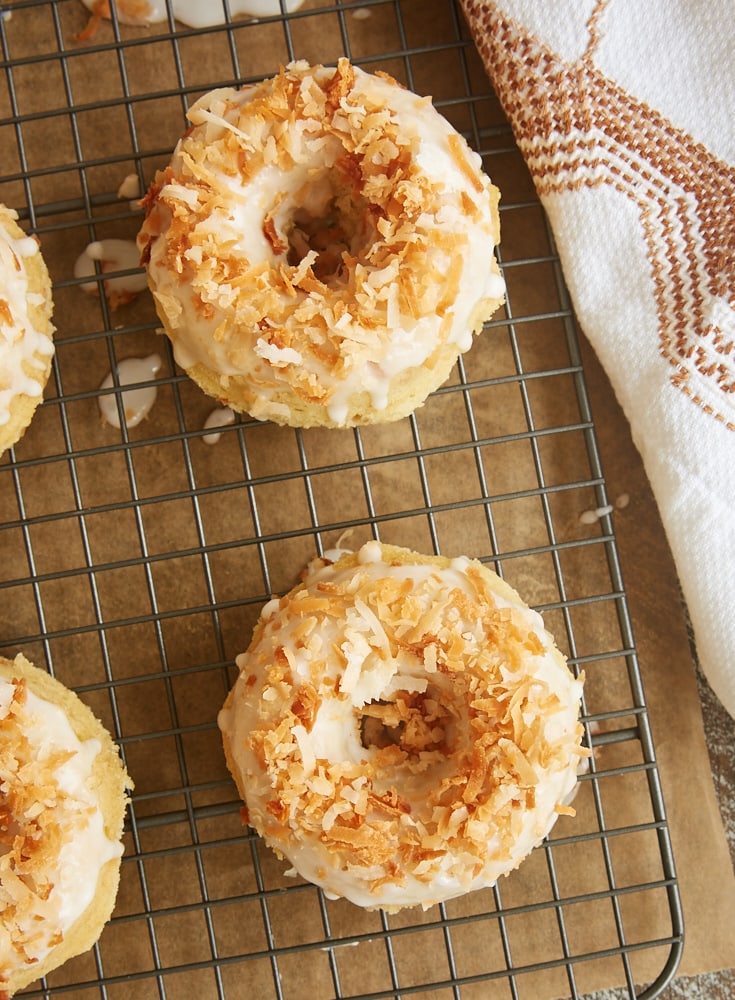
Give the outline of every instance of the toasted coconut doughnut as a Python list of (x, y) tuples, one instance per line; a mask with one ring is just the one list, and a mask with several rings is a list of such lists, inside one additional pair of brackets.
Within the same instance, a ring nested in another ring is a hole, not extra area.
[(50, 279), (37, 241), (24, 233), (16, 223), (17, 213), (0, 204), (0, 454), (17, 442), (29, 424), (40, 401), (50, 373), (53, 354), (52, 297)]
[(188, 113), (192, 126), (178, 143), (169, 166), (157, 174), (146, 198), (147, 216), (137, 239), (159, 316), (181, 366), (209, 394), (231, 409), (292, 426), (346, 426), (394, 420), (409, 414), (446, 379), (458, 357), (503, 300), (504, 286), (493, 251), (499, 239), (498, 192), (482, 171), (480, 158), (430, 103), (383, 75), (369, 75), (342, 58), (336, 69), (297, 62), (259, 85), (215, 90), (199, 100)]
[(12, 661), (0, 657), (0, 911), (3, 917), (0, 938), (0, 997), (6, 998), (94, 944), (110, 916), (117, 893), (122, 846), (120, 841), (130, 781), (108, 732), (73, 692), (19, 655)]
[(582, 681), (574, 678), (540, 618), (508, 585), (477, 561), (425, 556), (373, 541), (333, 563), (317, 559), (299, 586), (264, 607), (249, 649), (236, 660), (240, 673), (219, 715), (226, 759), (244, 802), (247, 822), (306, 879), (322, 887), (329, 897), (345, 897), (361, 907), (392, 910), (415, 905), (426, 907), (491, 884), (517, 866), (550, 830), (560, 812), (573, 813), (565, 801), (576, 784), (582, 731), (578, 718)]

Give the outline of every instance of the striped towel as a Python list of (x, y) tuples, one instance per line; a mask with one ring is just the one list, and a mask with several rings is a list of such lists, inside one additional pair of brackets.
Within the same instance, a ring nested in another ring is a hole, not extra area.
[(475, 43), (513, 129), (551, 223), (577, 318), (605, 369), (628, 420), (658, 504), (692, 622), (700, 664), (714, 691), (731, 714), (735, 715), (735, 4), (728, 0), (461, 0)]

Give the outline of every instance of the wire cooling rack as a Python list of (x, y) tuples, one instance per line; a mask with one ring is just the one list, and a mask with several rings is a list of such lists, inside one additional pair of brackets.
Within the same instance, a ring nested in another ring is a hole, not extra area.
[[(29, 990), (30, 996), (92, 998), (400, 998), (578, 997), (614, 985), (626, 996), (657, 996), (677, 969), (683, 934), (673, 861), (613, 531), (616, 497), (607, 497), (571, 312), (541, 208), (463, 22), (452, 0), (359, 0), (354, 4), (307, 1), (299, 10), (254, 21), (241, 18), (196, 31), (172, 19), (146, 28), (121, 25), (114, 14), (87, 33), (88, 13), (79, 0), (1, 4), (0, 196), (40, 238), (55, 285), (56, 359), (46, 397), (23, 441), (0, 461), (0, 647), (6, 656), (21, 651), (78, 691), (115, 734), (135, 782), (117, 908), (97, 947)], [(479, 152), (503, 194), (501, 263), (508, 288), (508, 306), (492, 320), (448, 381), (412, 418), (378, 429), (297, 432), (239, 418), (211, 445), (204, 425), (213, 405), (175, 366), (146, 291), (125, 304), (110, 295), (98, 262), (92, 288), (74, 273), (74, 261), (91, 240), (135, 239), (141, 211), (125, 186), (145, 188), (185, 127), (184, 110), (202, 91), (270, 75), (292, 58), (333, 63), (343, 53), (367, 69), (384, 70), (433, 100)], [(260, 607), (271, 594), (288, 588), (307, 559), (333, 545), (346, 532), (355, 545), (373, 536), (424, 551), (476, 555), (497, 570), (543, 613), (575, 671), (586, 671), (584, 720), (593, 755), (576, 800), (577, 818), (562, 817), (543, 846), (497, 887), (430, 910), (388, 916), (325, 899), (316, 889), (284, 875), (284, 866), (241, 823), (237, 796), (225, 768), (215, 718)], [(140, 378), (158, 394), (145, 422), (117, 430), (99, 416), (102, 398), (121, 400), (122, 387), (99, 388), (124, 358), (156, 355), (161, 367)]]

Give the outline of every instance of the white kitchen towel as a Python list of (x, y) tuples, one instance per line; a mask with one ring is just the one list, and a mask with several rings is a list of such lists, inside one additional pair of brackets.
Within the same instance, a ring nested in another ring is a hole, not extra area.
[(548, 214), (577, 317), (606, 370), (629, 422), (658, 503), (689, 611), (701, 667), (724, 706), (735, 716), (735, 2), (726, 0), (461, 0), (473, 36)]

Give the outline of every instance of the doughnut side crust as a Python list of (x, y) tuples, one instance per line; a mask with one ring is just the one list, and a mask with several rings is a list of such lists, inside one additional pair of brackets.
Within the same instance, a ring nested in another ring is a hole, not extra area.
[[(88, 950), (98, 939), (113, 910), (118, 890), (122, 849), (121, 840), (129, 793), (133, 785), (122, 764), (119, 753), (108, 732), (91, 711), (71, 690), (19, 654), (13, 661), (0, 657), (0, 681), (8, 681), (26, 688), (29, 693), (62, 711), (77, 739), (95, 750), (86, 786), (101, 817), (101, 828), (107, 841), (101, 856), (104, 860), (99, 870), (91, 900), (82, 913), (49, 946), (46, 954), (37, 958), (20, 950), (15, 953), (12, 963), (7, 961), (7, 954), (0, 950), (0, 996), (10, 996), (64, 963), (69, 959)], [(5, 716), (0, 722), (0, 764), (8, 753), (13, 754), (13, 744), (18, 738), (9, 719)], [(58, 843), (50, 843), (48, 849), (40, 847), (37, 876), (40, 884), (44, 876), (44, 862), (58, 852)], [(10, 904), (4, 897), (3, 931), (11, 938), (17, 929)], [(8, 879), (13, 866), (5, 867), (9, 855), (2, 856), (8, 846), (0, 843), (0, 867)], [(47, 834), (50, 842), (55, 835), (52, 823)], [(15, 802), (19, 794), (16, 788), (13, 793)]]
[[(199, 363), (186, 372), (206, 393), (237, 412), (246, 412), (261, 419), (269, 419), (278, 424), (307, 428), (314, 427), (344, 427), (391, 422), (408, 416), (424, 403), (429, 395), (447, 381), (457, 361), (458, 352), (455, 345), (445, 343), (438, 346), (434, 353), (431, 366), (417, 365), (404, 369), (392, 378), (389, 401), (385, 408), (377, 409), (370, 391), (356, 390), (350, 394), (348, 415), (335, 422), (325, 407), (284, 389), (276, 389), (265, 404), (248, 377), (231, 376), (224, 387), (221, 377)], [(485, 322), (493, 316), (502, 301), (495, 299), (482, 299), (472, 312), (468, 327), (474, 335), (480, 333)]]
[(431, 905), (492, 884), (513, 869), (546, 837), (559, 815), (574, 812), (565, 802), (575, 786), (580, 759), (586, 755), (578, 715), (583, 680), (574, 678), (538, 614), (527, 607), (514, 590), (479, 562), (418, 555), (408, 550), (372, 542), (332, 564), (317, 561), (302, 585), (265, 606), (249, 648), (237, 661), (240, 674), (219, 715), (226, 760), (245, 804), (246, 820), (298, 873), (328, 893), (369, 909)]
[(42, 399), (43, 390), (49, 378), (54, 350), (53, 340), (54, 328), (51, 321), (53, 310), (51, 281), (37, 242), (17, 225), (17, 214), (0, 203), (0, 455), (22, 437)]
[(258, 86), (211, 91), (188, 112), (192, 127), (179, 142), (168, 167), (157, 174), (145, 200), (147, 215), (137, 239), (159, 316), (180, 365), (209, 394), (236, 410), (287, 425), (341, 427), (394, 420), (409, 414), (446, 379), (454, 363), (504, 299), (504, 285), (493, 251), (499, 240), (498, 191), (482, 171), (481, 159), (431, 104), (384, 76), (366, 73), (342, 59), (336, 68), (294, 63)]

